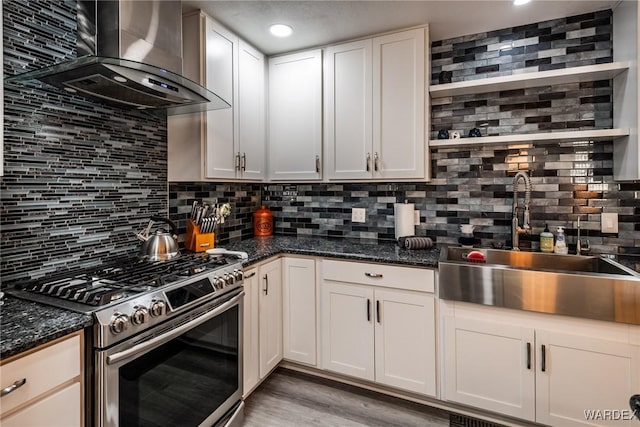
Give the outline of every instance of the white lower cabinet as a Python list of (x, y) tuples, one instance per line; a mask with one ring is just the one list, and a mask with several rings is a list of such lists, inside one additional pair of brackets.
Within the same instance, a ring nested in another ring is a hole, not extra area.
[(82, 332), (77, 332), (67, 337), (47, 344), (28, 353), (4, 360), (0, 368), (0, 385), (4, 394), (0, 401), (0, 425), (21, 427), (36, 426), (54, 426), (67, 427), (84, 425), (83, 414), (82, 373)]
[(259, 266), (246, 270), (244, 274), (244, 285), (245, 289), (243, 323), (243, 397), (247, 396), (279, 363), (282, 359), (282, 282), (281, 259), (277, 258)]
[(285, 257), (283, 263), (283, 357), (287, 360), (316, 366), (316, 272), (314, 259), (305, 258)]
[(640, 349), (629, 342), (628, 325), (589, 321), (584, 321), (586, 326), (581, 326), (579, 320), (547, 316), (538, 323), (529, 313), (524, 314), (509, 312), (506, 318), (491, 317), (491, 308), (484, 314), (445, 315), (443, 347), (444, 376), (443, 399), (551, 426), (635, 426), (638, 420), (631, 420), (629, 409), (629, 397), (640, 392)]
[(281, 259), (279, 258), (259, 266), (259, 317), (260, 345), (260, 377), (263, 378), (274, 368), (279, 364), (283, 357), (282, 334), (282, 318), (283, 314), (282, 303), (282, 276)]
[[(328, 370), (431, 396), (436, 396), (435, 323), (435, 297), (429, 293), (397, 289), (402, 287), (403, 283), (393, 281), (393, 274), (413, 274), (414, 283), (420, 283), (423, 274), (428, 274), (424, 286), (430, 281), (433, 287), (433, 271), (326, 260), (323, 264), (323, 276), (321, 293), (322, 367)], [(369, 280), (380, 280), (386, 287), (369, 285)], [(355, 281), (357, 277), (362, 277), (362, 282), (344, 282), (350, 278)]]
[(253, 268), (244, 272), (244, 289), (245, 291), (243, 313), (243, 397), (245, 397), (253, 390), (260, 380), (260, 370), (259, 366), (260, 362), (259, 331), (259, 283), (258, 268)]

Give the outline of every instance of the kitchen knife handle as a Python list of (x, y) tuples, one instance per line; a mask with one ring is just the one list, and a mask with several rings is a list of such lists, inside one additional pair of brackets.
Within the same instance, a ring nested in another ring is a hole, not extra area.
[(377, 172), (379, 169), (379, 157), (377, 152), (375, 152), (374, 155), (374, 170)]
[(530, 370), (531, 368), (531, 343), (529, 342), (526, 343), (527, 355), (527, 369)]
[(268, 296), (268, 276), (266, 273), (263, 277), (263, 279), (265, 283), (265, 288), (264, 286), (263, 290), (266, 296), (267, 294)]
[(366, 171), (369, 172), (370, 172), (370, 169), (371, 157), (370, 153), (367, 153), (366, 158)]
[(15, 381), (14, 383), (4, 388), (0, 391), (0, 397), (2, 397), (9, 394), (13, 392), (17, 389), (23, 386), (26, 382), (26, 378), (23, 378), (23, 379)]
[(541, 371), (544, 372), (546, 371), (546, 347), (547, 346), (543, 345), (541, 347)]
[(369, 322), (371, 319), (371, 300), (369, 299), (367, 299), (367, 321)]
[(315, 158), (315, 163), (316, 173), (319, 173), (320, 171), (320, 159), (318, 155), (316, 155)]
[(376, 300), (376, 318), (378, 323), (381, 323), (380, 308), (380, 301), (378, 300)]
[(235, 169), (238, 171), (240, 171), (241, 167), (241, 163), (240, 152), (238, 152), (235, 157), (236, 157), (236, 162)]
[(241, 170), (244, 172), (245, 170), (246, 172), (246, 153), (243, 153), (242, 158)]

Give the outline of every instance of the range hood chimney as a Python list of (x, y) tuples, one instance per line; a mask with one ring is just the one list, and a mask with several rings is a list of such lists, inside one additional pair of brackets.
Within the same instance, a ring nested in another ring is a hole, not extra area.
[(182, 13), (180, 1), (102, 0), (77, 0), (77, 59), (7, 78), (7, 83), (39, 81), (104, 104), (115, 106), (123, 109), (166, 110), (168, 115), (196, 112), (231, 107), (226, 102), (209, 90), (182, 76)]

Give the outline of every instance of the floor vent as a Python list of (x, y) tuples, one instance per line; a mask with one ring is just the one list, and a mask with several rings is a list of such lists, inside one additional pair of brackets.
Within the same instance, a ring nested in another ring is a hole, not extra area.
[(450, 414), (450, 427), (503, 427), (502, 425), (470, 417), (464, 415), (454, 414)]

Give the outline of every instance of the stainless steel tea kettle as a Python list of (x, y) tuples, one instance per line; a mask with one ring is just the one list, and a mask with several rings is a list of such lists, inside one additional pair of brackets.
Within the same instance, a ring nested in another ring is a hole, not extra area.
[[(151, 216), (149, 223), (145, 229), (135, 235), (143, 242), (138, 257), (140, 259), (151, 261), (164, 261), (180, 256), (177, 239), (177, 226), (169, 219), (157, 216)], [(157, 230), (150, 235), (151, 227), (157, 222), (163, 222), (169, 225), (171, 229), (170, 232), (160, 229)]]

